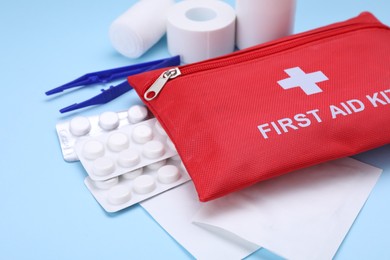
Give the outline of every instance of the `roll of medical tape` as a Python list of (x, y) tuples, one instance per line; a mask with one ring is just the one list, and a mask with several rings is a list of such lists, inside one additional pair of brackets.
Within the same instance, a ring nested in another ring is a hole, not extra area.
[(295, 7), (295, 0), (236, 0), (237, 25), (236, 28), (236, 44), (239, 49), (245, 48), (269, 41), (288, 35), (291, 33), (293, 27)]
[(114, 48), (123, 55), (130, 58), (138, 58), (156, 43), (166, 33), (166, 11), (174, 4), (175, 0), (141, 0), (136, 3), (129, 9), (115, 20), (112, 23), (109, 30), (109, 38)]
[(221, 1), (211, 0), (188, 0), (177, 3), (168, 11), (167, 18), (167, 32), (168, 48), (171, 55), (180, 55), (183, 63), (191, 63), (226, 54), (234, 51), (235, 39), (235, 11), (231, 6)]

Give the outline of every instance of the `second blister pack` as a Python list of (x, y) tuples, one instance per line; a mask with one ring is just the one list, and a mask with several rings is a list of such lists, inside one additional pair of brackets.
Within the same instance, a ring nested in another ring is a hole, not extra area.
[(179, 157), (178, 156), (158, 162), (144, 167), (104, 181), (95, 181), (88, 177), (84, 181), (87, 187), (98, 202), (107, 212), (115, 212), (125, 208), (182, 184), (190, 180), (190, 178)]

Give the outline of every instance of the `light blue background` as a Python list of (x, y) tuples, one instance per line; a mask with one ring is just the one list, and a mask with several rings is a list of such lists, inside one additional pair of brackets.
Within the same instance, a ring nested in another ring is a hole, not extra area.
[[(58, 109), (90, 97), (98, 93), (101, 86), (95, 86), (50, 98), (45, 96), (44, 92), (88, 72), (126, 65), (168, 56), (165, 38), (139, 60), (131, 60), (117, 54), (110, 45), (107, 34), (110, 23), (133, 4), (133, 0), (102, 1), (82, 0), (59, 0), (55, 1), (39, 0), (17, 0), (0, 2), (0, 39), (1, 109), (0, 142), (1, 146), (0, 169), (0, 259), (192, 259), (191, 255), (177, 243), (138, 205), (117, 214), (106, 214), (94, 200), (83, 184), (85, 173), (79, 163), (67, 163), (63, 161), (54, 128), (57, 122), (68, 119), (76, 115), (95, 115), (108, 110), (118, 111), (125, 110), (132, 104), (138, 102), (134, 94), (127, 94), (111, 103), (64, 116), (58, 113)], [(390, 259), (390, 203), (390, 146), (386, 146), (356, 157), (364, 161), (386, 169), (338, 252), (335, 259)], [(346, 0), (340, 1), (334, 0), (322, 1), (298, 0), (296, 15), (295, 33), (352, 17), (365, 10), (371, 11), (386, 24), (390, 24), (390, 1)], [(261, 250), (252, 255), (249, 259), (279, 259), (265, 250)]]

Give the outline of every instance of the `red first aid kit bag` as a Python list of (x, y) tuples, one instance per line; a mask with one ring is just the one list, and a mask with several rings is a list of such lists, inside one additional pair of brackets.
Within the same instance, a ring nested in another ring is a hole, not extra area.
[(193, 181), (201, 201), (211, 200), (263, 180), (269, 179), (295, 170), (338, 158), (352, 155), (387, 144), (390, 140), (390, 29), (369, 13), (363, 13), (356, 18), (246, 49), (227, 55), (201, 62), (163, 70), (158, 70), (129, 77), (128, 81), (161, 124), (175, 145), (180, 156)]

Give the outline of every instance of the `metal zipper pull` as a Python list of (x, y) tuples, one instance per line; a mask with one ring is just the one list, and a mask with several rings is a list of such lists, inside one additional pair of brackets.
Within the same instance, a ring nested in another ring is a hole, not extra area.
[(177, 68), (173, 68), (162, 73), (159, 77), (148, 89), (144, 94), (144, 98), (145, 100), (150, 101), (157, 97), (157, 96), (168, 81), (181, 75), (181, 71)]

